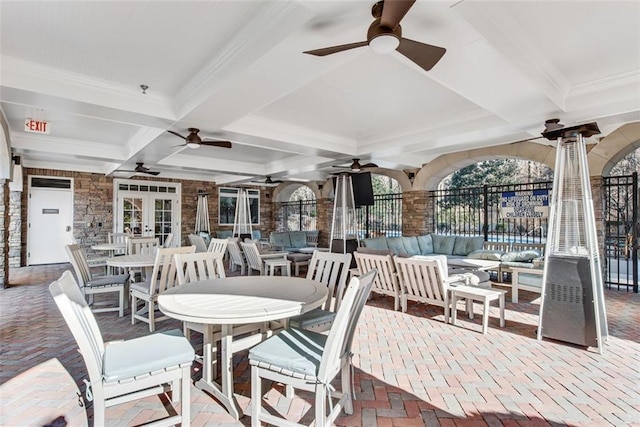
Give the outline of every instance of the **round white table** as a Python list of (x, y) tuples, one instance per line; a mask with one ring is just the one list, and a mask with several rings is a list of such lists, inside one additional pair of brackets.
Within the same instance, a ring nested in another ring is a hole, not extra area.
[[(321, 283), (302, 278), (275, 276), (243, 276), (194, 282), (172, 288), (158, 296), (158, 307), (165, 315), (182, 321), (202, 324), (210, 328), (214, 325), (221, 325), (221, 384), (213, 382), (211, 354), (210, 330), (205, 331), (203, 353), (205, 357), (202, 378), (196, 383), (197, 387), (210, 393), (220, 400), (232, 416), (239, 420), (240, 411), (233, 393), (233, 378), (232, 353), (241, 349), (233, 340), (233, 326), (286, 319), (304, 313), (320, 306), (326, 300), (328, 293), (327, 287)], [(257, 343), (255, 334), (246, 348)], [(262, 340), (263, 336), (258, 334), (257, 339)]]
[(126, 244), (124, 243), (103, 243), (99, 244), (93, 245), (90, 247), (94, 250), (105, 251), (109, 251), (113, 252), (119, 250), (125, 250), (126, 248)]
[(126, 269), (133, 268), (144, 268), (153, 267), (155, 260), (155, 254), (145, 253), (147, 254), (136, 254), (120, 256), (107, 259), (107, 265), (113, 267), (117, 267)]

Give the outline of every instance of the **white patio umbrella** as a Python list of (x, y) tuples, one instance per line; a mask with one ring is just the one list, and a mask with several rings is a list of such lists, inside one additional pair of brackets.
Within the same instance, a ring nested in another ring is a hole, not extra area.
[(196, 216), (194, 233), (205, 232), (210, 233), (210, 227), (208, 207), (208, 194), (201, 192), (198, 195)]

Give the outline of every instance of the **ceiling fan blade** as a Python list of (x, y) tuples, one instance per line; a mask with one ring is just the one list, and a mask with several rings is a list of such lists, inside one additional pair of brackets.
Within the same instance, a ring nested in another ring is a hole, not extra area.
[(397, 50), (399, 52), (426, 71), (429, 71), (443, 56), (446, 52), (446, 49), (441, 47), (431, 45), (404, 38), (402, 38)]
[(186, 137), (185, 137), (178, 133), (174, 131), (168, 130), (167, 132), (179, 137), (186, 140)]
[(355, 48), (366, 46), (368, 45), (368, 41), (359, 42), (341, 45), (313, 50), (303, 52), (303, 53), (310, 54), (316, 56), (325, 56), (336, 53)]
[(220, 140), (212, 141), (207, 141), (203, 140), (200, 144), (202, 145), (209, 146), (227, 148), (232, 148), (232, 143), (229, 141), (218, 141)]
[(382, 14), (380, 22), (380, 25), (393, 30), (400, 22), (415, 2), (415, 0), (385, 0), (383, 4)]
[(364, 168), (377, 168), (378, 166), (377, 164), (371, 163), (367, 163), (363, 165), (361, 165), (361, 169)]
[(154, 176), (156, 176), (160, 174), (160, 172), (158, 171), (143, 171), (140, 173), (148, 174)]

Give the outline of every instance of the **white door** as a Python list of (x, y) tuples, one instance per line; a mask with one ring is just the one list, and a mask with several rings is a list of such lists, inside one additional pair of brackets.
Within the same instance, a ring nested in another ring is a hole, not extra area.
[(29, 190), (27, 243), (27, 265), (62, 263), (69, 261), (64, 246), (73, 243), (73, 192), (71, 179), (30, 177)]
[[(124, 183), (116, 185), (116, 197), (117, 215), (115, 227), (115, 232), (123, 232), (128, 231), (139, 236), (158, 237), (162, 245), (168, 234), (173, 233), (179, 235), (180, 223), (179, 184), (152, 185), (148, 184), (141, 185), (139, 181), (134, 180), (135, 184), (129, 184), (126, 188)], [(179, 246), (179, 238), (174, 238), (172, 246)]]

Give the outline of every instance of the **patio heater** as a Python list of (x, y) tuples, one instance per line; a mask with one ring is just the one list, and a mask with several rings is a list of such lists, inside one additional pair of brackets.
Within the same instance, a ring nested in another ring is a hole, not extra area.
[[(330, 251), (336, 253), (352, 253), (357, 250), (359, 243), (353, 188), (352, 179), (350, 174), (344, 173), (338, 176), (335, 182), (335, 193), (332, 222)], [(355, 259), (352, 258), (351, 268), (355, 267)]]
[(597, 347), (601, 355), (603, 351), (603, 340), (608, 339), (608, 331), (604, 298), (602, 272), (598, 248), (593, 203), (589, 178), (585, 138), (601, 133), (595, 122), (568, 128), (557, 127), (541, 134), (550, 141), (557, 140), (556, 161), (549, 219), (549, 228), (546, 245), (539, 323), (537, 334), (539, 340), (544, 337), (590, 347)]
[(203, 232), (210, 233), (210, 225), (208, 207), (208, 193), (202, 192), (204, 191), (199, 191), (198, 194), (196, 215), (195, 226), (195, 233)]
[(236, 202), (235, 217), (234, 219), (233, 236), (238, 238), (243, 242), (246, 238), (251, 239), (252, 237), (252, 229), (250, 207), (250, 203), (247, 189), (240, 188), (238, 192), (238, 197)]

